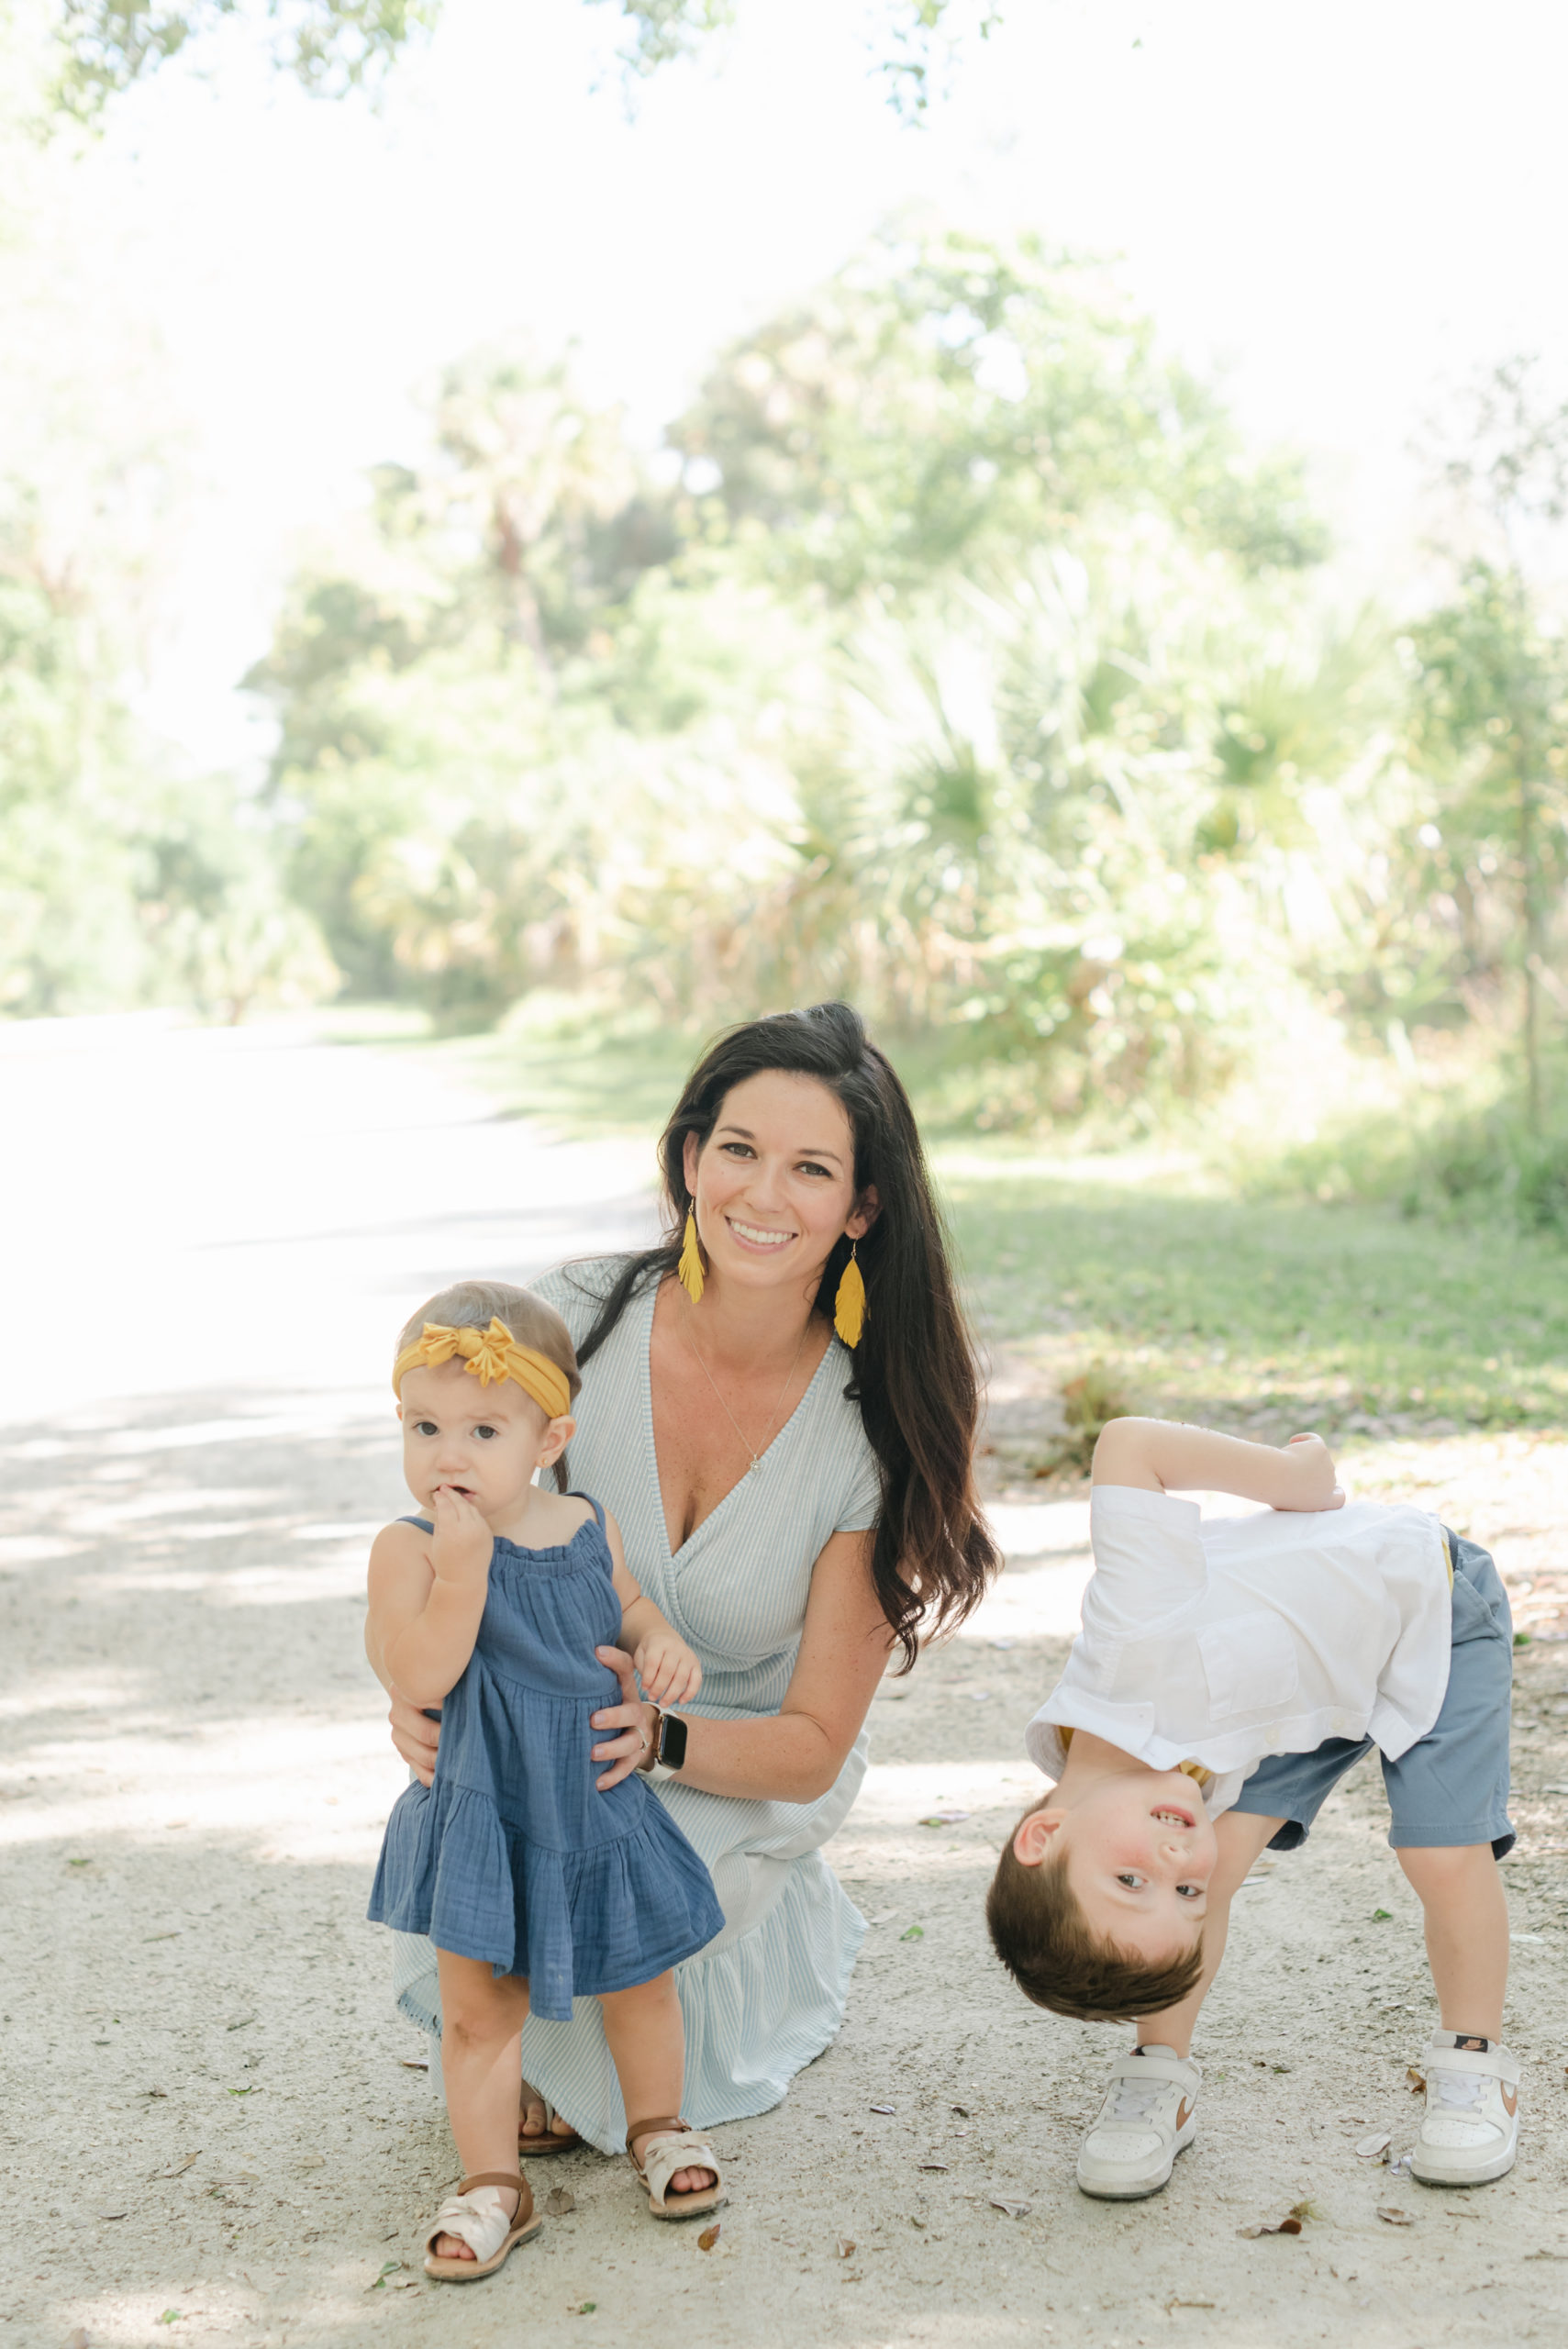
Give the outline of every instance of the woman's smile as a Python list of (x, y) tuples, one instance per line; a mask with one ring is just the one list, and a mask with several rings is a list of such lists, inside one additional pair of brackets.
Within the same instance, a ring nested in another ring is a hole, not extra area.
[(794, 1240), (797, 1235), (792, 1230), (769, 1230), (727, 1215), (724, 1219), (731, 1234), (745, 1246), (758, 1249), (765, 1252), (775, 1249)]

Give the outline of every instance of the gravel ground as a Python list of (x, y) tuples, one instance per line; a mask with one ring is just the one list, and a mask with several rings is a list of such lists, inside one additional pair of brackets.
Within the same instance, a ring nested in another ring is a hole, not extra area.
[[(244, 1345), (207, 1348), (200, 1379), (128, 1375), (136, 1346), (106, 1314), (102, 1349), (36, 1410), (13, 1357), (0, 1548), (0, 1818), (6, 1934), (0, 2152), (14, 2215), (1, 2258), (0, 2344), (430, 2343), (672, 2335), (740, 2343), (1023, 2343), (1290, 2344), (1346, 2337), (1384, 2349), (1563, 2336), (1568, 2273), (1560, 1987), (1568, 1910), (1568, 1647), (1543, 1637), (1519, 1653), (1516, 1753), (1520, 1850), (1507, 1866), (1517, 1945), (1510, 2040), (1526, 2058), (1524, 2154), (1510, 2179), (1469, 2195), (1428, 2191), (1354, 2154), (1373, 2131), (1408, 2145), (1417, 2105), (1406, 2080), (1432, 2021), (1417, 1909), (1386, 1847), (1379, 1778), (1362, 1767), (1330, 1805), (1307, 1852), (1262, 1869), (1246, 1892), (1197, 2052), (1207, 2071), (1203, 2132), (1163, 2197), (1129, 2208), (1088, 2202), (1073, 2186), (1073, 2156), (1118, 2032), (1046, 2018), (1018, 1999), (986, 1953), (979, 1904), (997, 1842), (1032, 1787), (1019, 1732), (1063, 1652), (1085, 1565), (1082, 1496), (996, 1502), (1013, 1566), (968, 1632), (878, 1698), (869, 1787), (829, 1854), (871, 1923), (841, 2036), (778, 2110), (718, 2132), (733, 2193), (715, 2245), (643, 2216), (626, 2167), (584, 2153), (535, 2169), (575, 2201), (494, 2281), (462, 2296), (422, 2281), (413, 2241), (455, 2165), (419, 2040), (390, 2011), (385, 1941), (362, 1917), (381, 1824), (402, 1782), (358, 1642), (367, 1534), (403, 1501), (370, 1334), (487, 1236), (490, 1265), (542, 1263), (539, 1186), (583, 1216), (584, 1171), (522, 1133), (467, 1135), (481, 1109), (448, 1097), (416, 1105), (426, 1135), (462, 1126), (466, 1177), (431, 1146), (431, 1185), (451, 1184), (455, 1238), (410, 1194), (343, 1309), (365, 1344), (306, 1386), (242, 1375)], [(256, 1229), (266, 1265), (245, 1275), (275, 1327), (333, 1306), (317, 1246), (307, 1296), (288, 1291), (285, 1267), (312, 1241), (308, 1204), (345, 1182), (388, 1105), (363, 1074), (351, 1117), (303, 1041), (259, 1063), (195, 1041), (200, 1084), (166, 1037), (170, 1100), (210, 1119), (215, 1095), (332, 1104), (330, 1121), (303, 1108), (261, 1219), (253, 1201), (191, 1242), (172, 1215), (134, 1278), (187, 1309), (216, 1310)], [(1553, 1563), (1568, 1484), (1568, 1444), (1481, 1437), (1369, 1450), (1349, 1464), (1359, 1491), (1409, 1491), (1496, 1548), (1527, 1619), (1543, 1634), (1562, 1623)], [(628, 1223), (628, 1167), (596, 1161), (601, 1230)], [(33, 1101), (68, 1127), (81, 1067), (51, 1093), (35, 1054)], [(1299, 2235), (1249, 2240), (1237, 2230), (1308, 2205)], [(128, 1247), (135, 1201), (110, 1208), (95, 1245)], [(30, 1209), (47, 1255), (51, 1202), (40, 1181)], [(506, 1197), (530, 1197), (528, 1230), (506, 1226)]]

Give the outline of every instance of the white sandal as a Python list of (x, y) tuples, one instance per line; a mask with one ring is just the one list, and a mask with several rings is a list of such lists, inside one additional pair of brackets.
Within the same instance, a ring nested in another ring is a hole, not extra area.
[[(544, 2221), (536, 2215), (530, 2187), (519, 2173), (477, 2173), (462, 2180), (455, 2194), (444, 2201), (423, 2240), (425, 2273), (435, 2280), (463, 2283), (495, 2274), (517, 2245), (539, 2233)], [(475, 2253), (473, 2260), (436, 2255), (433, 2245), (442, 2234), (458, 2236)], [(515, 2213), (506, 2213), (498, 2189), (517, 2188), (519, 2199)]]
[[(682, 2220), (719, 2208), (727, 2199), (719, 2163), (707, 2143), (679, 2117), (666, 2116), (635, 2121), (627, 2132), (627, 2150), (639, 2183), (648, 2193), (651, 2216), (662, 2220)], [(684, 2168), (704, 2168), (713, 2172), (716, 2183), (709, 2187), (673, 2195), (668, 2192), (671, 2176)], [(652, 2133), (640, 2164), (632, 2149), (635, 2139)]]

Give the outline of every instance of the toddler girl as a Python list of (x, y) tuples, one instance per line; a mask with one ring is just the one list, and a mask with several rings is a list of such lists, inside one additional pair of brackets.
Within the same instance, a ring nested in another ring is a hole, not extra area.
[(628, 2148), (656, 2217), (688, 2217), (725, 2199), (713, 2151), (679, 2119), (684, 2035), (671, 1969), (719, 1932), (724, 1920), (702, 1861), (636, 1773), (606, 1787), (592, 1764), (590, 1714), (620, 1696), (603, 1653), (616, 1644), (631, 1652), (648, 1699), (677, 1703), (696, 1695), (702, 1667), (628, 1573), (618, 1530), (596, 1500), (540, 1489), (534, 1474), (562, 1457), (579, 1381), (572, 1339), (558, 1314), (527, 1290), (498, 1283), (463, 1283), (438, 1294), (403, 1330), (395, 1372), (407, 1486), (428, 1514), (390, 1524), (375, 1539), (369, 1564), (370, 1642), (396, 1687), (418, 1705), (441, 1708), (441, 1735), (432, 1786), (410, 1785), (390, 1816), (369, 1910), (370, 1919), (435, 1942), (442, 2005), (442, 2065), (450, 2125), (466, 2174), (425, 2237), (427, 2274), (460, 2282), (491, 2274), (541, 2226), (517, 2159), (521, 2029), (528, 2013), (566, 2020), (574, 1996), (597, 1996), (628, 2116)]

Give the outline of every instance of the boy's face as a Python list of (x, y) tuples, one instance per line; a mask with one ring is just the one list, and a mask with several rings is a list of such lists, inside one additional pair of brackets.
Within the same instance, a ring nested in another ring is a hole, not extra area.
[(1015, 1850), (1027, 1864), (1063, 1855), (1068, 1883), (1095, 1932), (1156, 1965), (1190, 1948), (1207, 1909), (1207, 1886), (1218, 1857), (1215, 1834), (1192, 1780), (1179, 1772), (1141, 1771), (1096, 1778), (1071, 1806), (1044, 1806), (1026, 1818), (1015, 1835)]
[(458, 1359), (438, 1366), (418, 1365), (404, 1375), (398, 1408), (403, 1426), (405, 1477), (409, 1489), (428, 1515), (437, 1488), (447, 1486), (469, 1500), (495, 1531), (512, 1519), (524, 1504), (537, 1467), (555, 1460), (573, 1431), (571, 1418), (552, 1419), (511, 1379), (483, 1386)]

